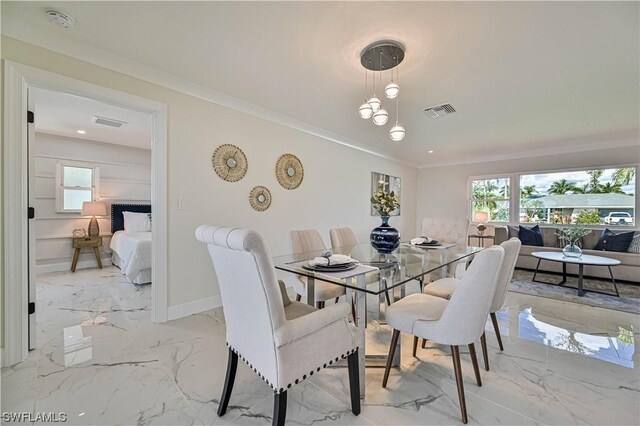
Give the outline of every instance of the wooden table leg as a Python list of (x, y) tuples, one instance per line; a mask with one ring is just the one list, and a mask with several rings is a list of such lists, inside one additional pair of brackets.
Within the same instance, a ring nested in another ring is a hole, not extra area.
[(81, 249), (80, 248), (76, 248), (74, 252), (72, 264), (71, 269), (72, 272), (75, 272), (79, 257)]
[(93, 249), (95, 254), (99, 269), (102, 269), (102, 263), (99, 249), (98, 247), (94, 247)]

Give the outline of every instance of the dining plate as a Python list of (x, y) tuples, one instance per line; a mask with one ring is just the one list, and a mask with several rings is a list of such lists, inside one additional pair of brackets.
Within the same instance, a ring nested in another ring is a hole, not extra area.
[(303, 264), (302, 267), (305, 269), (318, 272), (340, 272), (347, 271), (357, 268), (358, 264), (354, 262), (353, 263), (333, 265), (329, 266), (321, 265), (312, 266), (307, 264)]
[(417, 244), (419, 246), (437, 246), (441, 245), (437, 240), (433, 240), (427, 243)]

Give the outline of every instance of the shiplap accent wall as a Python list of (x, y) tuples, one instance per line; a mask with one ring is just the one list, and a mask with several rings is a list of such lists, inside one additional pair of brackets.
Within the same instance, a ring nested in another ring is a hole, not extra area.
[[(96, 164), (100, 169), (99, 200), (106, 202), (109, 208), (111, 203), (150, 203), (151, 185), (151, 151), (142, 149), (72, 138), (37, 133), (33, 151), (35, 164), (34, 177), (36, 217), (36, 260), (37, 272), (61, 271), (70, 269), (72, 254), (71, 234), (75, 228), (88, 228), (89, 218), (71, 213), (57, 213), (55, 206), (55, 163), (60, 160), (81, 161)], [(110, 216), (98, 217), (100, 233), (103, 237), (102, 257), (105, 264), (110, 264)], [(95, 255), (86, 248), (81, 255), (77, 268), (96, 267)]]

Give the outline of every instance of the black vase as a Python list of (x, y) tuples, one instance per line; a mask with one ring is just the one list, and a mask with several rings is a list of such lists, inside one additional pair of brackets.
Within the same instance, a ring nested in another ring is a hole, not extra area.
[(373, 229), (370, 235), (370, 240), (371, 244), (378, 252), (385, 253), (390, 253), (398, 247), (400, 243), (400, 236), (399, 231), (388, 224), (389, 216), (381, 216), (382, 222), (380, 226)]

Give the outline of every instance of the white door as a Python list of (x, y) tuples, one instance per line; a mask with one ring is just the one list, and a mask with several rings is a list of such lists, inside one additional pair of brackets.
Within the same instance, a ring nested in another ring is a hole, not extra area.
[(28, 226), (28, 299), (29, 303), (28, 316), (28, 349), (31, 350), (35, 348), (36, 340), (36, 280), (35, 276), (36, 258), (36, 250), (35, 201), (35, 157), (34, 153), (35, 133), (35, 124), (34, 120), (35, 114), (33, 98), (27, 90), (28, 115), (27, 150), (28, 166), (27, 170), (28, 176), (28, 190), (29, 215)]

